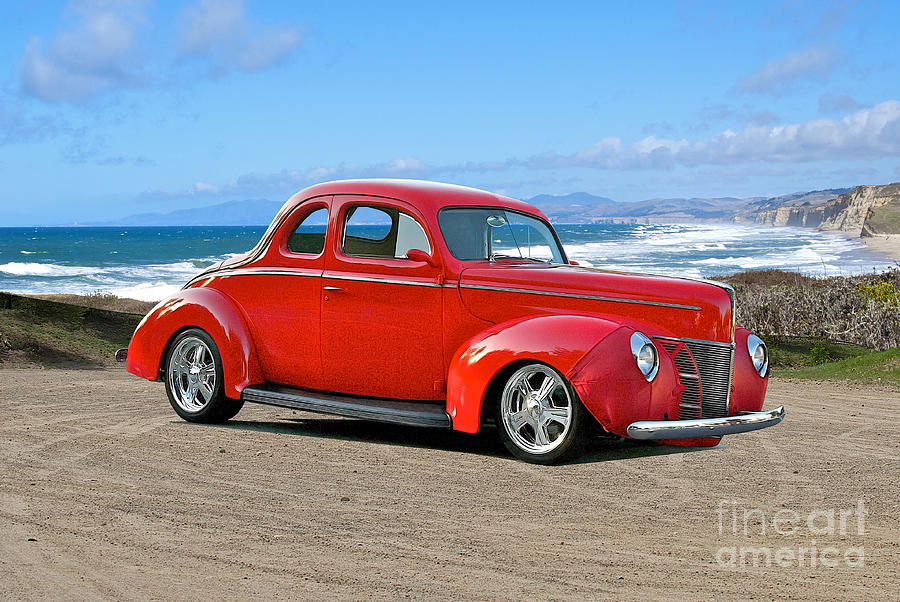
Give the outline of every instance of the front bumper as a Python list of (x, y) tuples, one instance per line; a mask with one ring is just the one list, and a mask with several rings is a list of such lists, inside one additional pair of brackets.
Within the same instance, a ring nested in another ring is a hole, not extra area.
[(717, 418), (710, 418), (682, 420), (644, 421), (634, 422), (627, 427), (627, 434), (630, 438), (640, 440), (676, 439), (684, 439), (714, 437), (720, 437), (724, 435), (752, 431), (776, 425), (784, 418), (785, 412), (783, 405), (772, 410), (756, 412), (747, 412), (732, 416)]

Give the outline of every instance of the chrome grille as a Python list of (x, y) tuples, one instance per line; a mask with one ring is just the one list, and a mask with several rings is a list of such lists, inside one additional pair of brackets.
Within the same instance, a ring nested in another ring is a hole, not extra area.
[(681, 395), (679, 414), (680, 419), (723, 417), (727, 415), (732, 378), (733, 344), (687, 339), (657, 339), (673, 359), (679, 373), (679, 380), (685, 388)]
[(700, 379), (692, 357), (689, 351), (681, 341), (671, 340), (661, 340), (656, 340), (672, 358), (676, 366), (680, 383), (684, 386), (681, 396), (679, 407), (679, 419), (694, 419), (700, 416), (701, 402)]

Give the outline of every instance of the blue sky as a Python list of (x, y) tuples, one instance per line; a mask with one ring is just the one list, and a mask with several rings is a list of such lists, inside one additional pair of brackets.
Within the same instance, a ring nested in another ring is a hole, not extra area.
[(347, 177), (410, 177), (462, 183), (519, 197), (585, 191), (619, 200), (691, 196), (763, 196), (900, 179), (900, 2), (629, 2), (486, 3), (482, 2), (276, 2), (228, 0), (152, 1), (74, 0), (66, 3), (34, 0), (0, 5), (0, 226), (99, 220), (141, 212), (161, 212), (247, 198), (282, 200), (310, 183)]

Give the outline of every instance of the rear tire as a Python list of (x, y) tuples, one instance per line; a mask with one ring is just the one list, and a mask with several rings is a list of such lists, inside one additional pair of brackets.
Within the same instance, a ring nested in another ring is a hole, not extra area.
[(195, 328), (186, 330), (177, 336), (170, 346), (166, 357), (165, 386), (170, 403), (177, 414), (186, 421), (205, 423), (215, 423), (227, 421), (238, 413), (243, 405), (243, 401), (227, 398), (224, 393), (224, 372), (220, 355), (214, 341), (205, 331)]
[(506, 448), (516, 457), (527, 462), (541, 464), (553, 464), (572, 457), (580, 452), (591, 418), (577, 397), (573, 388), (563, 375), (551, 366), (541, 363), (530, 363), (513, 372), (506, 382), (496, 406), (496, 422), (499, 435)]

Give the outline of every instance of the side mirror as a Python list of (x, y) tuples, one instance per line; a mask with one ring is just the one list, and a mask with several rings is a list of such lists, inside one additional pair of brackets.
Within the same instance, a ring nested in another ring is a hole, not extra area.
[(420, 249), (411, 249), (407, 251), (406, 256), (410, 261), (420, 262), (424, 262), (433, 267), (437, 267), (437, 263), (432, 255)]
[(573, 260), (569, 260), (569, 265), (576, 266), (580, 265), (577, 261)]

